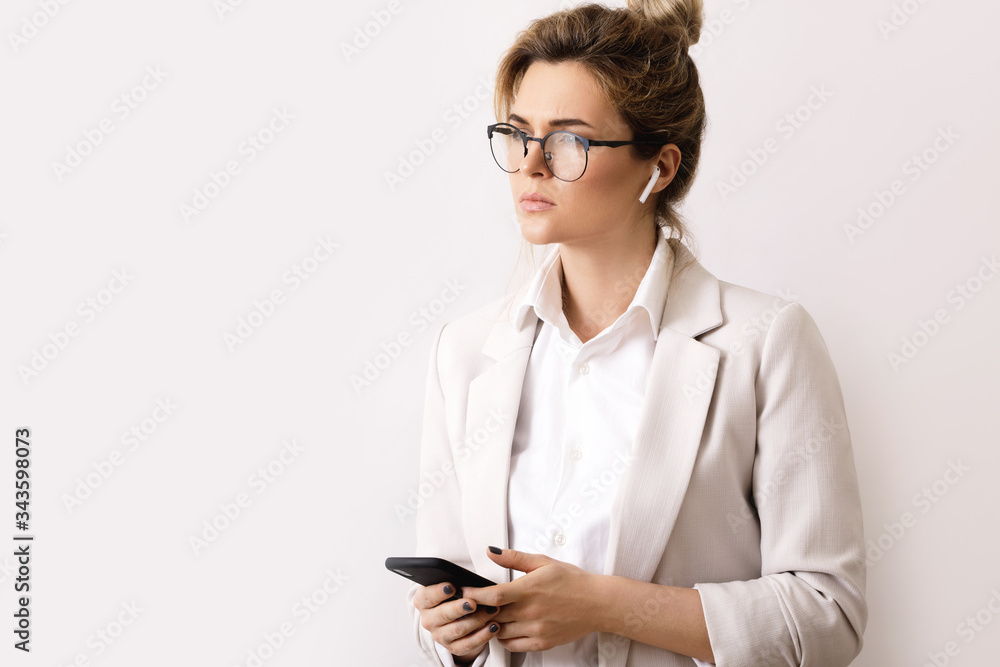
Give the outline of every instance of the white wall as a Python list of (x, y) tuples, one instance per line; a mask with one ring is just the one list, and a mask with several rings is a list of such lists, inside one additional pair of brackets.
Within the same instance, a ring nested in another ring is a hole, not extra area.
[[(244, 1), (141, 3), (107, 0), (69, 3), (11, 0), (2, 9), (0, 261), (2, 481), (4, 497), (12, 497), (15, 428), (31, 429), (33, 664), (69, 664), (81, 655), (95, 664), (253, 664), (249, 656), (273, 632), (292, 631), (265, 665), (420, 664), (402, 599), (407, 584), (383, 569), (384, 557), (412, 552), (413, 522), (394, 511), (415, 484), (425, 371), (434, 328), (501, 294), (514, 267), (520, 242), (505, 179), (489, 157), (485, 134), (496, 62), (519, 28), (560, 6), (556, 1), (345, 3)], [(986, 605), (1000, 589), (997, 507), (1000, 280), (977, 281), (977, 272), (1000, 251), (997, 227), (997, 3), (990, 2), (707, 0), (707, 27), (696, 51), (711, 121), (701, 169), (685, 208), (705, 267), (723, 279), (769, 292), (790, 291), (817, 320), (837, 365), (847, 405), (864, 502), (867, 537), (875, 544), (869, 578), (870, 620), (858, 666), (921, 665), (955, 641), (948, 665), (983, 665), (1000, 651), (1000, 622)], [(388, 342), (407, 333), (409, 345), (361, 392), (350, 381)], [(723, 197), (718, 186), (770, 137), (779, 149), (734, 192)], [(224, 338), (276, 289), (282, 300), (246, 340), (231, 349)], [(897, 179), (900, 194), (866, 230), (850, 239), (844, 230)], [(246, 505), (212, 541), (195, 550), (190, 538), (238, 498)], [(384, 175), (428, 140), (436, 147), (403, 182), (390, 188)], [(816, 88), (831, 94), (792, 135), (776, 125), (807, 102)], [(373, 13), (392, 19), (350, 59), (341, 49), (372, 21)], [(5, 615), (13, 612), (12, 539), (0, 559)], [(414, 313), (434, 303), (451, 280), (459, 297), (429, 324)], [(888, 359), (907, 338), (921, 343), (915, 356), (894, 368)], [(258, 475), (292, 441), (298, 445), (269, 481)], [(131, 622), (109, 646), (93, 634), (120, 619)], [(914, 12), (896, 31), (879, 32), (896, 7)], [(322, 257), (304, 282), (287, 273), (315, 253)], [(181, 214), (206, 187), (213, 196), (200, 213)], [(86, 154), (68, 171), (54, 168), (76, 146)], [(911, 160), (925, 152), (937, 161), (914, 173)], [(919, 326), (937, 313), (943, 322), (926, 338)], [(951, 485), (941, 479), (958, 463), (968, 469)], [(269, 142), (259, 151), (242, 142), (259, 132)], [(22, 378), (36, 351), (50, 358)], [(955, 297), (959, 284), (978, 290), (970, 301)], [(209, 186), (230, 161), (238, 173)], [(135, 426), (144, 440), (122, 439)], [(961, 625), (978, 613), (984, 626)], [(301, 598), (319, 601), (307, 615)], [(317, 239), (339, 246), (327, 255)]]

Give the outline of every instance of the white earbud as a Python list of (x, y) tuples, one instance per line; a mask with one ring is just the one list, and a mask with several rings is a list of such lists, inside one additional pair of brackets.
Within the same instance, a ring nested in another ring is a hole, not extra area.
[(660, 174), (660, 170), (658, 166), (654, 166), (654, 171), (649, 181), (641, 195), (639, 199), (639, 203), (645, 203), (645, 202)]

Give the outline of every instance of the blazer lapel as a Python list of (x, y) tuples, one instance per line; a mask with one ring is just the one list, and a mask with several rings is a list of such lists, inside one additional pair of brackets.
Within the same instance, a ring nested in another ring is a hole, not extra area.
[[(475, 480), (476, 487), (463, 489), (463, 497), (467, 499), (462, 508), (463, 524), (475, 570), (498, 583), (510, 582), (510, 571), (495, 564), (486, 554), (487, 544), (508, 548), (507, 495), (513, 437), (524, 379), (538, 318), (532, 315), (522, 330), (515, 329), (512, 319), (502, 319), (493, 326), (482, 351), (493, 363), (469, 384), (466, 420), (466, 445), (472, 452), (467, 463), (470, 480)], [(515, 308), (519, 297), (512, 302)]]
[[(722, 324), (718, 280), (698, 263), (684, 246), (672, 244), (675, 255), (671, 278), (629, 465), (620, 479), (612, 509), (609, 540), (604, 574), (617, 575), (649, 582), (660, 562), (686, 492), (701, 440), (714, 388), (720, 355), (720, 351), (693, 338)], [(599, 633), (600, 667), (619, 667), (626, 662), (629, 640), (609, 633)], [(677, 267), (687, 263), (688, 267), (679, 272)]]

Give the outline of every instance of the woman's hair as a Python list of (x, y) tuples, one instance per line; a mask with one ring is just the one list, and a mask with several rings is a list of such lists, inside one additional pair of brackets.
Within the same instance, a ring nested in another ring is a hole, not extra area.
[[(520, 33), (499, 63), (495, 87), (494, 109), (498, 122), (506, 120), (525, 72), (533, 62), (557, 63), (571, 61), (580, 63), (593, 75), (600, 89), (631, 130), (634, 140), (659, 139), (675, 144), (681, 152), (681, 161), (675, 177), (657, 197), (654, 214), (657, 226), (666, 228), (677, 242), (690, 235), (676, 208), (691, 187), (697, 169), (706, 123), (706, 109), (696, 66), (688, 53), (688, 47), (698, 41), (702, 25), (703, 0), (628, 0), (628, 8), (611, 8), (591, 3), (560, 11), (533, 21)], [(651, 159), (662, 147), (654, 145), (632, 145), (627, 148), (639, 159)]]

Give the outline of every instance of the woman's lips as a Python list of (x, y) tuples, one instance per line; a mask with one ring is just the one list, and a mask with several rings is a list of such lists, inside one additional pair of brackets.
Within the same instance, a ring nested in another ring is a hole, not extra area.
[(530, 193), (524, 192), (520, 199), (520, 205), (523, 211), (542, 211), (556, 206), (542, 195), (535, 192)]
[(546, 210), (555, 207), (555, 204), (539, 200), (525, 199), (520, 202), (522, 210), (532, 212)]

